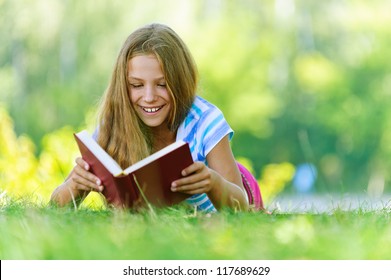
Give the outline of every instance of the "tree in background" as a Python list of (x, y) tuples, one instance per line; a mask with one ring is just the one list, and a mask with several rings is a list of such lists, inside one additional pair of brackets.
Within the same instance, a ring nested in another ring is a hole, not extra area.
[(200, 94), (205, 95), (222, 109), (236, 132), (233, 142), (233, 148), (236, 155), (250, 159), (257, 174), (268, 164), (290, 162), (295, 165), (310, 163), (317, 169), (318, 180), (315, 186), (318, 191), (367, 191), (370, 185), (372, 189), (387, 188), (391, 166), (390, 128), (391, 120), (389, 111), (391, 92), (390, 66), (386, 58), (390, 56), (390, 1), (382, 0), (328, 1), (292, 0), (260, 1), (255, 0), (233, 1), (137, 1), (62, 1), (58, 0), (16, 1), (6, 0), (0, 2), (0, 101), (5, 103), (14, 121), (17, 135), (28, 134), (37, 146), (36, 155), (43, 149), (41, 142), (45, 135), (64, 126), (80, 127), (84, 122), (86, 113), (96, 108), (97, 101), (104, 91), (119, 47), (130, 30), (154, 20), (170, 24), (187, 42), (198, 63), (201, 76)]

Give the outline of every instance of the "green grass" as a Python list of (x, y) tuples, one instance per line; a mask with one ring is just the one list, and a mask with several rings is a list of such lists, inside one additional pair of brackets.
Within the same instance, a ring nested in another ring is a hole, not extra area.
[(156, 209), (154, 213), (147, 211), (139, 213), (133, 213), (129, 211), (111, 210), (72, 209), (33, 205), (20, 201), (0, 204), (0, 259), (47, 260), (47, 259), (76, 260), (90, 259), (94, 260), (125, 259), (162, 259), (166, 260), (181, 259), (185, 260), (194, 259), (272, 259), (282, 260), (301, 259), (391, 259), (391, 234), (390, 211), (385, 209), (380, 211), (359, 211), (344, 212), (336, 209), (333, 214), (272, 214), (235, 212), (226, 210), (212, 215), (196, 213), (184, 208)]

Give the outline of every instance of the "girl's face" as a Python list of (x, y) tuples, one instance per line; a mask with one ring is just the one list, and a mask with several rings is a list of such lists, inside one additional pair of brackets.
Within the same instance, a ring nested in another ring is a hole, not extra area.
[(128, 80), (130, 92), (130, 99), (138, 115), (146, 125), (152, 128), (156, 128), (166, 124), (167, 119), (171, 108), (171, 97), (167, 88), (163, 72), (155, 55), (139, 55), (132, 58), (128, 63)]

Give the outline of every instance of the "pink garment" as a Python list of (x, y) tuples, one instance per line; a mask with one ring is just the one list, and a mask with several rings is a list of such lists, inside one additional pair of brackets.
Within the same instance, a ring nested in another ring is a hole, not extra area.
[(237, 162), (238, 167), (242, 177), (242, 181), (248, 196), (249, 200), (250, 208), (254, 209), (255, 210), (263, 210), (265, 209), (263, 203), (260, 187), (259, 186), (256, 179), (254, 177), (244, 166)]

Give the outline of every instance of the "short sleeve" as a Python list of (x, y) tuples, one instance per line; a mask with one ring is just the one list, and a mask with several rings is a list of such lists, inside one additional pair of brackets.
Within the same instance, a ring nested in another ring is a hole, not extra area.
[(224, 117), (223, 113), (217, 107), (213, 107), (213, 108), (205, 112), (202, 116), (199, 123), (199, 127), (197, 130), (198, 134), (197, 138), (201, 140), (201, 144), (202, 148), (200, 152), (205, 159), (208, 154), (227, 134), (230, 141), (232, 138), (234, 133), (232, 129), (229, 125)]

